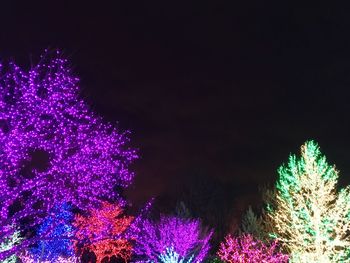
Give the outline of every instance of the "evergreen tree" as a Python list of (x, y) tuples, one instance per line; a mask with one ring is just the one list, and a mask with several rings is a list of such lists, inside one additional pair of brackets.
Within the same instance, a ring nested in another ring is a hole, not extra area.
[(275, 191), (269, 193), (274, 193), (274, 197), (270, 196), (270, 201), (267, 205), (266, 218), (266, 225), (271, 229), (270, 236), (279, 240), (282, 244), (285, 250), (290, 253), (291, 262), (350, 262), (350, 238), (349, 234), (350, 226), (350, 188), (346, 187), (337, 192), (336, 187), (338, 179), (338, 173), (334, 166), (328, 164), (325, 157), (321, 154), (318, 144), (312, 141), (307, 141), (301, 148), (301, 156), (299, 159), (294, 155), (290, 155), (288, 165), (283, 165), (278, 169), (279, 176), (277, 182)]
[(256, 215), (252, 209), (250, 205), (249, 207), (245, 214), (243, 215), (242, 220), (242, 232), (248, 234), (250, 234), (256, 238), (257, 238), (261, 240), (265, 238), (266, 236), (264, 231), (262, 219), (261, 217)]

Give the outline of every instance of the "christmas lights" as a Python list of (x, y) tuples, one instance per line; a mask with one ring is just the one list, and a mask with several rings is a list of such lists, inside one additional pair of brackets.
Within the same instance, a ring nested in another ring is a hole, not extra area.
[[(137, 157), (135, 151), (126, 147), (128, 140), (127, 133), (119, 131), (110, 124), (105, 124), (101, 118), (92, 113), (87, 105), (79, 97), (78, 79), (73, 76), (65, 60), (57, 50), (53, 56), (48, 51), (43, 55), (40, 62), (28, 71), (23, 70), (12, 62), (6, 68), (0, 65), (0, 206), (0, 243), (8, 233), (4, 226), (13, 224), (21, 227), (21, 231), (30, 231), (32, 227), (41, 224), (43, 220), (56, 203), (67, 202), (82, 210), (86, 210), (97, 206), (101, 199), (118, 200), (118, 195), (115, 190), (115, 186), (125, 187), (130, 184), (134, 174), (128, 170), (128, 165)], [(0, 252), (0, 260), (4, 255)]]
[(255, 239), (249, 234), (246, 234), (239, 237), (233, 237), (229, 235), (225, 238), (225, 242), (220, 243), (220, 248), (218, 252), (218, 255), (222, 261), (230, 263), (254, 263), (258, 262), (273, 263), (288, 263), (288, 256), (279, 252), (278, 253), (277, 241), (273, 241), (271, 245), (267, 245), (260, 241)]
[(19, 257), (22, 263), (63, 263), (79, 263), (81, 262), (80, 258), (75, 256), (65, 257), (60, 256), (53, 261), (51, 259), (47, 260), (39, 259), (34, 257), (33, 254), (32, 254), (27, 251), (25, 252), (20, 254)]
[(266, 215), (266, 223), (270, 231), (271, 236), (278, 239), (281, 243), (286, 251), (290, 252), (291, 262), (349, 262), (350, 258), (350, 238), (349, 234), (350, 224), (350, 187), (342, 188), (337, 194), (336, 187), (338, 177), (338, 173), (334, 166), (330, 166), (327, 162), (325, 157), (321, 155), (320, 149), (316, 143), (312, 141), (308, 141), (301, 148), (301, 158), (297, 158), (295, 155), (290, 156), (288, 164), (280, 167), (279, 171), (279, 177), (277, 182), (275, 191), (271, 191), (268, 199), (269, 203)]
[[(19, 231), (17, 230), (12, 226), (11, 227), (7, 226), (6, 228), (10, 230), (8, 231), (12, 231), (12, 234), (4, 238), (2, 243), (0, 243), (0, 252), (9, 250), (19, 243), (20, 243), (23, 238), (20, 235)], [(16, 263), (17, 261), (17, 256), (14, 254), (6, 258), (1, 261), (3, 263)]]
[(123, 209), (119, 205), (103, 202), (101, 209), (92, 209), (89, 216), (78, 215), (77, 214), (73, 223), (77, 230), (75, 234), (75, 248), (78, 254), (82, 254), (86, 250), (91, 251), (95, 254), (97, 263), (100, 263), (105, 257), (110, 258), (113, 256), (123, 259), (126, 263), (131, 258), (132, 246), (128, 239), (123, 235), (132, 222), (133, 217), (129, 216), (122, 216)]
[(207, 231), (201, 227), (201, 224), (199, 220), (189, 219), (184, 219), (171, 216), (161, 216), (160, 221), (157, 222), (149, 220), (143, 220), (139, 226), (140, 232), (136, 239), (136, 243), (134, 248), (135, 254), (148, 260), (157, 262), (160, 256), (164, 254), (168, 249), (172, 248), (173, 252), (179, 255), (180, 258), (188, 260), (192, 257), (194, 262), (202, 262), (206, 256), (210, 247), (209, 242), (212, 235), (212, 231)]
[[(64, 258), (68, 258), (74, 256), (73, 244), (72, 239), (74, 234), (74, 230), (72, 225), (72, 221), (74, 217), (72, 212), (72, 208), (69, 204), (65, 203), (61, 205), (56, 205), (48, 217), (44, 220), (39, 229), (37, 234), (39, 237), (43, 237), (43, 239), (39, 240), (37, 245), (29, 251), (33, 254), (33, 258), (35, 258), (39, 261), (48, 261), (55, 262), (59, 257)], [(48, 233), (49, 228), (51, 232)]]
[(161, 255), (160, 255), (159, 259), (161, 263), (191, 263), (193, 259), (193, 256), (192, 256), (187, 260), (184, 259), (180, 257), (178, 253), (176, 253), (172, 247), (166, 249), (166, 252)]

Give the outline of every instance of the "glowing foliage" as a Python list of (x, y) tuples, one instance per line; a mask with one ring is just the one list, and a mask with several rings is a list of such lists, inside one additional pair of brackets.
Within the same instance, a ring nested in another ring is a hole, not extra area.
[(66, 257), (58, 257), (53, 261), (49, 259), (47, 260), (35, 258), (32, 253), (27, 252), (20, 254), (20, 256), (19, 257), (22, 263), (54, 263), (79, 263), (81, 262), (80, 258), (74, 256)]
[[(38, 231), (39, 241), (36, 247), (30, 250), (34, 257), (40, 259), (40, 261), (48, 260), (49, 261), (56, 261), (58, 257), (68, 258), (73, 256), (74, 254), (72, 239), (74, 233), (73, 232), (72, 219), (73, 221), (74, 216), (71, 210), (71, 206), (66, 203), (62, 205), (56, 205), (52, 211), (51, 210), (51, 215), (47, 217), (41, 225)], [(44, 236), (43, 240), (40, 240), (40, 236)]]
[(148, 260), (157, 262), (159, 258), (167, 249), (172, 248), (172, 252), (177, 254), (183, 260), (187, 261), (192, 257), (194, 262), (201, 262), (206, 256), (210, 247), (209, 241), (213, 232), (202, 229), (201, 224), (199, 220), (184, 219), (170, 216), (161, 216), (160, 221), (158, 222), (148, 220), (144, 220), (140, 228), (141, 231), (136, 239), (136, 244), (134, 250), (136, 254)]
[(233, 263), (254, 263), (258, 262), (275, 263), (288, 263), (288, 256), (283, 254), (278, 251), (277, 243), (275, 240), (271, 245), (267, 245), (260, 241), (255, 239), (251, 235), (243, 235), (240, 237), (233, 237), (229, 235), (225, 238), (225, 242), (220, 244), (220, 250), (218, 251), (218, 255), (224, 262)]
[(338, 173), (335, 168), (327, 163), (325, 157), (321, 155), (318, 145), (312, 141), (308, 141), (301, 148), (301, 157), (290, 156), (288, 164), (280, 167), (278, 171), (279, 175), (276, 187), (275, 195), (271, 198), (267, 213), (267, 223), (272, 230), (271, 236), (277, 238), (291, 255), (291, 262), (349, 262), (350, 242), (349, 230), (350, 228), (350, 187), (343, 188), (337, 194), (336, 187), (338, 177)]
[(123, 235), (126, 230), (130, 225), (133, 219), (131, 216), (122, 216), (123, 209), (119, 205), (103, 202), (101, 209), (92, 209), (89, 216), (76, 215), (73, 225), (77, 228), (75, 236), (76, 239), (75, 244), (76, 251), (81, 255), (85, 250), (92, 251), (96, 256), (98, 263), (102, 261), (105, 257), (110, 258), (113, 256), (121, 258), (126, 262), (131, 258), (132, 246), (130, 242)]
[(114, 256), (123, 260), (127, 263), (130, 259), (132, 254), (132, 247), (131, 243), (126, 240), (128, 239), (116, 239), (118, 240), (110, 239), (106, 239), (104, 240), (97, 241), (89, 245), (85, 246), (85, 248), (94, 253), (96, 257), (96, 262), (100, 263), (103, 259), (107, 257), (109, 259)]
[(194, 256), (190, 257), (186, 262), (185, 259), (181, 258), (177, 252), (176, 253), (172, 247), (171, 248), (167, 248), (165, 253), (161, 254), (159, 258), (160, 262), (165, 263), (191, 263), (193, 258), (193, 257)]
[[(106, 124), (98, 117), (90, 111), (88, 107), (79, 97), (78, 79), (73, 76), (66, 60), (57, 52), (52, 56), (46, 53), (38, 64), (31, 67), (29, 71), (23, 70), (11, 62), (6, 68), (0, 65), (0, 217), (0, 242), (6, 234), (4, 226), (12, 224), (21, 226), (22, 231), (36, 225), (41, 224), (43, 219), (56, 203), (67, 202), (84, 211), (99, 204), (101, 198), (112, 200), (118, 199), (114, 186), (127, 186), (133, 178), (133, 173), (128, 170), (128, 166), (136, 157), (134, 150), (130, 150), (125, 146), (128, 141), (127, 134), (120, 132), (110, 124)], [(24, 225), (19, 223), (24, 219), (28, 222)]]
[[(12, 227), (5, 227), (10, 231), (13, 233), (4, 238), (2, 243), (0, 243), (0, 252), (9, 250), (19, 243), (20, 243), (23, 238), (20, 237), (20, 232)], [(16, 255), (10, 255), (10, 256), (6, 258), (1, 261), (3, 263), (16, 263), (17, 258)]]

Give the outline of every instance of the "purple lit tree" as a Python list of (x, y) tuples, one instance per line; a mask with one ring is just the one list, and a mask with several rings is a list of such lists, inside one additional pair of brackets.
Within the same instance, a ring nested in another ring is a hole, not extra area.
[(212, 235), (212, 231), (202, 228), (200, 221), (193, 219), (184, 219), (171, 216), (161, 216), (159, 221), (143, 220), (139, 227), (140, 231), (136, 238), (136, 243), (134, 247), (134, 253), (144, 262), (156, 262), (170, 250), (178, 256), (182, 261), (202, 262), (209, 250), (210, 246), (209, 241)]
[(70, 203), (73, 207), (84, 210), (97, 206), (102, 200), (115, 200), (120, 198), (115, 190), (115, 186), (124, 187), (129, 186), (134, 174), (128, 170), (128, 165), (137, 157), (134, 150), (127, 147), (128, 137), (126, 132), (121, 132), (111, 125), (104, 123), (102, 119), (94, 114), (79, 96), (78, 78), (74, 77), (66, 61), (57, 50), (53, 55), (47, 52), (42, 56), (40, 62), (27, 71), (23, 70), (12, 62), (5, 67), (0, 65), (0, 211), (0, 242), (6, 234), (5, 226), (10, 225), (20, 226), (23, 233), (31, 227), (39, 225), (56, 203)]

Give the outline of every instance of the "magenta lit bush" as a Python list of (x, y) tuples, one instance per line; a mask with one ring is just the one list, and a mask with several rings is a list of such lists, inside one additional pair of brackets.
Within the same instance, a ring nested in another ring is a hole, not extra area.
[(288, 263), (288, 256), (280, 252), (278, 246), (277, 241), (273, 241), (272, 243), (268, 245), (248, 234), (246, 234), (238, 237), (234, 237), (229, 234), (225, 239), (225, 241), (220, 244), (220, 248), (218, 252), (218, 255), (222, 261), (230, 263), (254, 263), (258, 262), (273, 263)]

